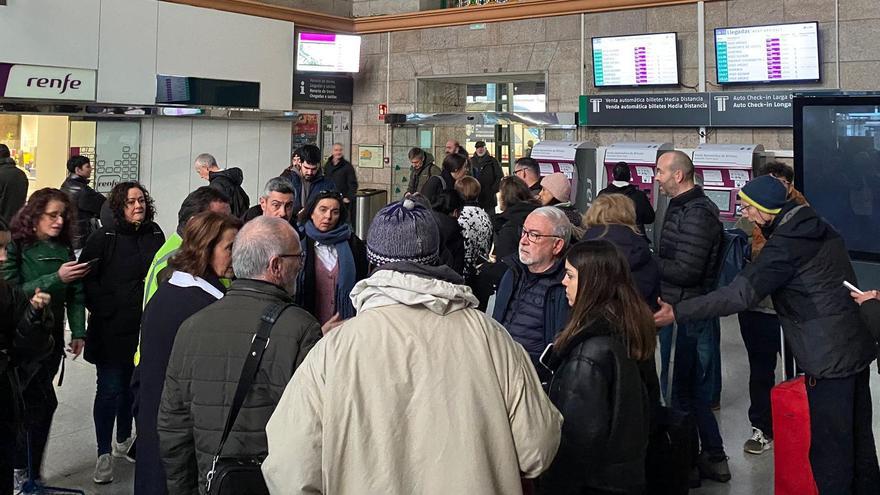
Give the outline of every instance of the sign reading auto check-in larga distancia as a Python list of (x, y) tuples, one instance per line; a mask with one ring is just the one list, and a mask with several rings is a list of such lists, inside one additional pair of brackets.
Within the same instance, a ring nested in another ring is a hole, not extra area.
[(96, 70), (55, 67), (0, 63), (0, 97), (7, 98), (20, 98), (41, 100), (94, 101), (96, 96)]

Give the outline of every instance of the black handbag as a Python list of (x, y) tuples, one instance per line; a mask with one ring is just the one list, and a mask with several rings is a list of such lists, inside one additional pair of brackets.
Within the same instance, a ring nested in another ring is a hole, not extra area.
[(286, 303), (276, 303), (269, 306), (262, 315), (259, 326), (252, 340), (241, 374), (216, 454), (213, 459), (211, 469), (207, 474), (206, 491), (207, 495), (268, 495), (269, 491), (265, 484), (261, 470), (263, 456), (221, 456), (223, 448), (258, 371), (265, 350), (269, 343), (271, 330), (281, 313), (292, 304)]

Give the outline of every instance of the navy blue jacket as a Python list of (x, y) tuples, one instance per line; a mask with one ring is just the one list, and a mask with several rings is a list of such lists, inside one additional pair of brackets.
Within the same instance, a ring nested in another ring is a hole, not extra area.
[[(554, 282), (547, 288), (544, 299), (544, 307), (543, 322), (535, 322), (541, 327), (536, 326), (536, 331), (543, 332), (544, 347), (553, 341), (566, 324), (569, 316), (569, 308), (565, 293), (565, 288), (561, 284), (561, 280), (564, 273), (562, 260), (550, 270), (554, 272)], [(503, 260), (509, 267), (498, 287), (493, 314), (495, 320), (503, 323), (518, 286), (528, 268), (519, 261), (517, 254)], [(536, 364), (541, 353), (528, 352)], [(516, 341), (517, 335), (513, 335)]]
[(614, 244), (627, 260), (637, 289), (651, 309), (655, 311), (658, 309), (657, 299), (660, 295), (660, 271), (656, 260), (652, 257), (648, 243), (643, 236), (637, 234), (629, 227), (622, 225), (608, 225), (606, 226), (595, 226), (588, 229), (582, 237), (582, 241), (595, 240), (606, 240)]
[(303, 208), (308, 204), (310, 200), (316, 196), (322, 191), (337, 191), (336, 187), (333, 181), (327, 177), (321, 174), (311, 181), (311, 185), (307, 199), (302, 197), (302, 178), (299, 174), (291, 172), (292, 173), (281, 175), (290, 180), (293, 185), (294, 191), (294, 203), (293, 207), (294, 217)]

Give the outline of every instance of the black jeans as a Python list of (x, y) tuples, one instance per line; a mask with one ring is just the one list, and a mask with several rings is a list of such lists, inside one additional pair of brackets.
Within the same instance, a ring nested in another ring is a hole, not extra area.
[(112, 449), (111, 444), (114, 422), (116, 426), (116, 437), (118, 442), (126, 441), (131, 435), (133, 418), (132, 413), (132, 394), (130, 385), (133, 369), (133, 364), (125, 365), (111, 365), (97, 364), (96, 368), (97, 374), (97, 386), (93, 409), (93, 413), (96, 435), (98, 456), (111, 453)]
[(820, 495), (876, 494), (880, 483), (880, 471), (876, 454), (872, 429), (872, 408), (869, 384), (869, 368), (855, 375), (837, 379), (815, 379), (807, 376), (806, 389), (810, 412), (811, 437), (810, 462)]
[[(749, 363), (749, 390), (750, 404), (748, 412), (748, 416), (752, 426), (761, 430), (767, 438), (773, 438), (770, 392), (776, 383), (775, 371), (777, 362), (777, 356), (780, 352), (780, 324), (777, 315), (752, 311), (747, 311), (738, 314), (738, 318), (743, 342), (747, 351)], [(793, 377), (792, 356), (786, 344), (786, 376)]]
[(52, 422), (58, 403), (54, 388), (53, 379), (64, 356), (56, 350), (55, 354), (43, 361), (35, 375), (25, 384), (22, 392), (23, 402), (23, 431), (19, 432), (16, 443), (14, 465), (16, 469), (28, 469), (29, 456), (32, 464), (32, 474), (34, 479), (39, 479), (45, 450), (48, 440)]
[(0, 404), (5, 404), (0, 410), (0, 495), (12, 494), (14, 459), (16, 436), (16, 420), (14, 412), (15, 400), (11, 379), (11, 370), (8, 369), (0, 373)]

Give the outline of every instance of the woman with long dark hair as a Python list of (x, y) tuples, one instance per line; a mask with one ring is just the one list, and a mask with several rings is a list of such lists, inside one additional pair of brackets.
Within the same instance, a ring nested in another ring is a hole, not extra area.
[[(93, 479), (94, 483), (108, 483), (113, 481), (113, 457), (125, 458), (132, 443), (132, 394), (130, 384), (134, 367), (133, 358), (137, 346), (141, 320), (144, 283), (151, 261), (166, 239), (160, 227), (153, 221), (155, 213), (152, 197), (140, 183), (125, 181), (114, 186), (107, 202), (114, 221), (89, 235), (80, 258), (81, 262), (95, 261), (92, 269), (84, 281), (86, 296), (86, 306), (90, 312), (86, 337), (85, 359), (96, 365), (97, 379), (93, 413), (97, 445), (97, 459)], [(111, 443), (115, 423), (117, 442)]]
[(500, 260), (518, 252), (518, 246), (524, 221), (529, 214), (540, 206), (538, 202), (523, 180), (515, 176), (507, 176), (501, 180), (500, 189), (500, 207), (503, 212), (493, 218), (494, 245), (493, 250), (496, 260)]
[(444, 159), (442, 163), (442, 172), (438, 175), (429, 177), (419, 192), (423, 196), (427, 199), (430, 204), (434, 203), (439, 195), (443, 191), (454, 191), (455, 182), (459, 179), (467, 175), (469, 165), (467, 156), (454, 153), (449, 153)]
[[(22, 289), (29, 298), (39, 289), (51, 296), (50, 310), (54, 321), (51, 330), (54, 345), (51, 351), (26, 373), (20, 377), (24, 410), (26, 435), (21, 435), (15, 453), (16, 484), (20, 484), (29, 478), (39, 479), (43, 457), (57, 401), (52, 381), (64, 356), (64, 333), (65, 311), (72, 335), (68, 350), (76, 357), (82, 352), (85, 333), (85, 311), (83, 286), (81, 280), (89, 271), (89, 264), (75, 262), (72, 244), (76, 218), (74, 209), (67, 194), (55, 188), (44, 188), (33, 193), (26, 204), (16, 213), (11, 224), (12, 242), (8, 249), (8, 256), (0, 271), (3, 278)], [(27, 473), (29, 456), (31, 460), (31, 472)]]
[(627, 262), (612, 243), (605, 241), (586, 241), (575, 245), (567, 252), (563, 282), (571, 311), (569, 321), (541, 362), (554, 370), (549, 393), (551, 400), (565, 418), (560, 446), (553, 464), (539, 480), (539, 492), (546, 494), (642, 494), (645, 488), (645, 459), (649, 435), (649, 401), (640, 375), (639, 362), (653, 359), (656, 337), (656, 332), (651, 312), (634, 286)]
[(341, 220), (346, 218), (346, 206), (340, 193), (333, 191), (320, 191), (307, 205), (300, 217), (302, 250), (305, 256), (296, 296), (299, 303), (317, 319), (321, 325), (332, 319), (344, 320), (355, 316), (355, 311), (349, 296), (354, 284), (368, 276), (369, 264), (366, 253), (366, 246), (353, 232), (351, 225)]
[(160, 459), (157, 428), (157, 418), (168, 362), (177, 332), (183, 321), (222, 297), (226, 289), (219, 279), (232, 277), (232, 265), (231, 250), (234, 239), (241, 226), (241, 221), (229, 215), (206, 211), (191, 218), (185, 225), (181, 247), (159, 274), (159, 287), (144, 310), (141, 328), (141, 355), (139, 364), (135, 370), (133, 386), (136, 392), (135, 412), (138, 438), (134, 490), (135, 495), (160, 495), (167, 493), (165, 472)]

